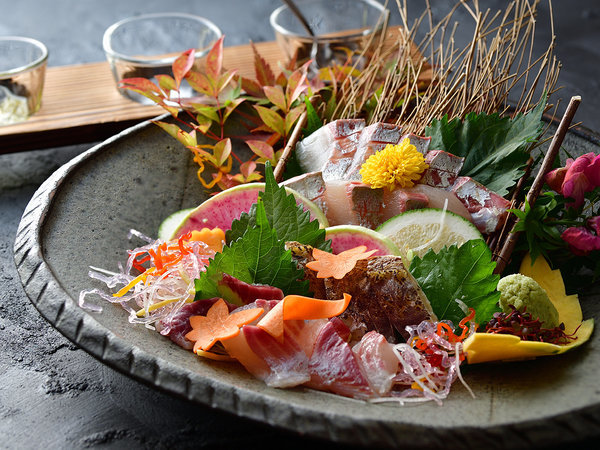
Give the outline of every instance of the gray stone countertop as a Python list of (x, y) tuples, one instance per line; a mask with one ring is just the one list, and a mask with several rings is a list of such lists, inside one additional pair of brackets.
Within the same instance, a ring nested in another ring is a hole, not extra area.
[[(0, 448), (230, 448), (236, 446), (254, 448), (281, 445), (287, 448), (322, 447), (337, 448), (332, 445), (236, 417), (173, 397), (141, 384), (105, 366), (71, 343), (41, 317), (25, 295), (15, 269), (12, 251), (15, 234), (22, 212), (38, 186), (59, 166), (93, 145), (92, 144), (0, 155)], [(202, 15), (214, 21), (226, 35), (226, 45), (237, 45), (274, 39), (267, 16), (280, 3), (274, 0), (182, 0), (169, 4), (163, 0), (96, 1), (88, 0), (0, 0), (0, 35), (22, 35), (36, 38), (46, 43), (50, 51), (49, 65), (53, 66), (102, 61), (101, 37), (104, 29), (117, 20), (144, 12), (179, 11)], [(600, 130), (600, 4), (595, 0), (554, 1), (555, 34), (558, 40), (556, 54), (563, 64), (559, 82), (564, 88), (558, 95), (565, 100), (560, 113), (572, 95), (582, 95), (583, 101), (575, 119), (592, 130)], [(544, 42), (550, 37), (548, 5), (541, 1), (538, 25), (538, 40)], [(496, 9), (506, 2), (481, 0), (480, 4)]]

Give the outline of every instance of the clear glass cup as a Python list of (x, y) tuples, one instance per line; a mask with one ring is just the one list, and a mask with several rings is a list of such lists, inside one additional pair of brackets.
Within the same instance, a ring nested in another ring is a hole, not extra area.
[(312, 58), (315, 68), (326, 67), (335, 61), (339, 64), (347, 63), (348, 49), (356, 54), (362, 52), (367, 44), (373, 39), (376, 44), (377, 35), (386, 28), (390, 12), (382, 5), (374, 0), (306, 0), (295, 2), (313, 32), (312, 37), (287, 5), (280, 6), (270, 15), (270, 22), (275, 34), (276, 40), (289, 61), (296, 55), (299, 64)]
[(48, 55), (48, 51), (45, 45), (37, 40), (25, 37), (9, 36), (0, 38), (0, 125), (8, 125), (24, 121), (30, 116), (38, 111), (41, 105), (43, 88)]
[[(202, 17), (183, 13), (159, 13), (142, 15), (125, 19), (110, 26), (105, 32), (103, 38), (103, 47), (117, 85), (122, 79), (140, 77), (149, 79), (155, 82), (154, 75), (167, 74), (172, 76), (171, 65), (180, 54), (191, 48), (195, 49), (195, 55), (197, 63), (207, 54), (222, 34), (219, 28), (212, 22)], [(121, 94), (140, 103), (153, 103), (141, 95), (126, 89), (118, 89)], [(192, 89), (185, 81), (180, 88), (181, 98), (194, 96)]]

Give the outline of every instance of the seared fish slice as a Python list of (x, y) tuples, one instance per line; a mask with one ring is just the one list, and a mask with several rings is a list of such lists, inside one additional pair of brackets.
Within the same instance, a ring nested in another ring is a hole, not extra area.
[(390, 342), (398, 342), (397, 333), (407, 340), (408, 334), (405, 328), (409, 325), (417, 325), (424, 320), (437, 320), (428, 299), (404, 265), (399, 256), (378, 256), (358, 261), (354, 269), (341, 280), (332, 278), (318, 279), (315, 272), (305, 267), (306, 263), (313, 260), (311, 247), (294, 242), (287, 242), (286, 247), (292, 250), (293, 257), (301, 268), (303, 269), (316, 298), (339, 299), (345, 292), (353, 297), (348, 309), (339, 317), (355, 329), (360, 328), (358, 324), (364, 324), (365, 331), (378, 331)]

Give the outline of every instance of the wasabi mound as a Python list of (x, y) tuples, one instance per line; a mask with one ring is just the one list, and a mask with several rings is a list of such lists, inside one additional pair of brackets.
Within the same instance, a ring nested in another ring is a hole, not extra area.
[(534, 319), (539, 319), (544, 328), (552, 328), (556, 327), (560, 324), (557, 310), (542, 287), (533, 279), (527, 276), (520, 274), (513, 274), (502, 278), (498, 284), (498, 289), (501, 293), (500, 300), (500, 306), (504, 312), (511, 312), (510, 305), (512, 305), (521, 312), (525, 311), (531, 314)]

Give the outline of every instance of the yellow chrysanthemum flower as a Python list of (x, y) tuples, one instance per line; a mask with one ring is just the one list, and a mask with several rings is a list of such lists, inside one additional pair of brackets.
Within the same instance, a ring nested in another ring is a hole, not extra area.
[(403, 188), (412, 187), (415, 181), (419, 180), (422, 174), (429, 166), (425, 163), (425, 159), (423, 154), (417, 150), (415, 146), (410, 143), (410, 139), (406, 138), (399, 144), (395, 145), (389, 144), (382, 150), (370, 156), (362, 166), (360, 172), (363, 182), (370, 185), (373, 189), (377, 188), (388, 187), (391, 191), (396, 185)]

